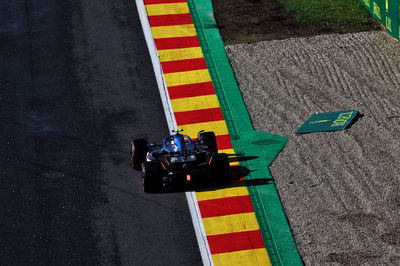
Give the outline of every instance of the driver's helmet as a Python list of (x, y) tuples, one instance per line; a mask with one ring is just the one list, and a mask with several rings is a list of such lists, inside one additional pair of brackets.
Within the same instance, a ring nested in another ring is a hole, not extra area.
[(183, 135), (177, 134), (175, 135), (173, 135), (173, 139), (171, 140), (171, 144), (175, 145), (174, 150), (175, 151), (179, 152), (184, 150), (185, 148), (185, 143)]

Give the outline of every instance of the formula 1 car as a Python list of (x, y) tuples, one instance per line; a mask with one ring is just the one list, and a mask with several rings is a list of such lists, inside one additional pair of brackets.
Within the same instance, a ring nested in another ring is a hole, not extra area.
[(179, 133), (183, 130), (174, 130), (173, 134), (164, 138), (162, 145), (150, 144), (144, 139), (134, 139), (131, 143), (131, 164), (134, 169), (138, 170), (142, 170), (142, 182), (144, 191), (147, 193), (159, 192), (164, 188), (181, 186), (188, 183), (210, 182), (220, 184), (228, 183), (230, 179), (230, 167), (227, 154), (223, 153), (218, 153), (216, 138), (214, 132), (208, 132), (200, 131), (197, 136), (197, 140), (193, 140), (188, 136)]

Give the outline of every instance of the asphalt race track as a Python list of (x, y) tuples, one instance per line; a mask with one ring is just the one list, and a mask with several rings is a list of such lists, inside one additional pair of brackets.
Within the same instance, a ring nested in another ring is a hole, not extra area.
[(184, 193), (171, 193), (147, 195), (142, 192), (140, 175), (129, 167), (129, 142), (134, 137), (145, 137), (154, 142), (160, 141), (168, 132), (152, 68), (133, 0), (62, 1), (54, 0), (16, 0), (0, 2), (0, 240), (0, 265), (202, 265), (201, 260)]

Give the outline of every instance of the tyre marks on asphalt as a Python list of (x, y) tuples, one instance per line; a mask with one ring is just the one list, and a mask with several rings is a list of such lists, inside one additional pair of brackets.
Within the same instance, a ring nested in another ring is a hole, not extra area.
[[(214, 89), (209, 72), (207, 68), (193, 22), (191, 18), (186, 0), (144, 0), (153, 37), (156, 45), (169, 95), (177, 124), (187, 135), (195, 137), (199, 130), (214, 131), (217, 137), (219, 152), (224, 152), (231, 156), (235, 155), (230, 138), (228, 129), (220, 108), (219, 102)], [(264, 244), (248, 191), (243, 181), (236, 181), (234, 186), (196, 192), (198, 203), (212, 258), (215, 265), (270, 265), (270, 260)], [(241, 178), (237, 162), (231, 162), (232, 173), (238, 173), (237, 178)]]

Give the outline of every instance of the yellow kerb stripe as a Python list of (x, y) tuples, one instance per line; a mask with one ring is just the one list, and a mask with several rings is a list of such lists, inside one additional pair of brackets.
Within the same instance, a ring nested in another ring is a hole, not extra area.
[(151, 29), (153, 34), (154, 39), (164, 38), (168, 38), (183, 37), (195, 36), (197, 35), (196, 30), (193, 24), (186, 24), (188, 25), (167, 26), (152, 27)]
[(222, 121), (217, 121), (202, 123), (183, 125), (178, 125), (179, 129), (184, 129), (185, 134), (189, 135), (190, 136), (197, 136), (197, 133), (201, 130), (210, 131), (214, 131), (215, 134), (220, 135), (228, 134), (228, 130), (226, 124), (224, 120), (220, 120)]
[(272, 264), (268, 255), (266, 249), (262, 248), (258, 249), (239, 251), (212, 255), (213, 261), (215, 266), (229, 266), (233, 265), (254, 266), (254, 265), (261, 266), (271, 266)]
[(230, 157), (234, 158), (235, 156), (234, 157), (235, 152), (234, 149), (230, 148), (231, 149), (222, 149), (224, 150), (219, 149), (218, 152), (221, 153), (225, 153)]
[(236, 160), (235, 159), (235, 151), (232, 149), (219, 149), (218, 152), (221, 153), (225, 153), (230, 157), (228, 158), (232, 159), (232, 162), (230, 162), (230, 166), (239, 166), (239, 162)]
[[(260, 229), (254, 212), (239, 214), (208, 218), (203, 219), (205, 230), (207, 235), (213, 235), (255, 230)], [(265, 249), (255, 249), (242, 251), (218, 254), (212, 256), (215, 265), (265, 265), (270, 266), (271, 262)], [(218, 100), (214, 94), (209, 96), (191, 97), (191, 98), (172, 100), (172, 105), (175, 112), (194, 110), (219, 107)], [(211, 80), (208, 70), (198, 70), (175, 73), (164, 74), (167, 86), (174, 86), (212, 81)], [(154, 39), (196, 36), (197, 32), (193, 24), (186, 25), (153, 27), (151, 28)], [(200, 47), (194, 47), (192, 48), (174, 49), (162, 50), (158, 51), (161, 62), (198, 58), (204, 57)], [(245, 186), (224, 188), (214, 191), (196, 192), (196, 196), (199, 201), (204, 200), (246, 195), (248, 195), (248, 191)], [(172, 4), (168, 4), (146, 5), (148, 16), (190, 13), (186, 3), (176, 3)], [(218, 135), (224, 135), (228, 133), (225, 121), (213, 121), (215, 122), (202, 123), (180, 126), (189, 135), (196, 135), (199, 130), (212, 130)], [(220, 150), (221, 153), (234, 154), (234, 149), (227, 149), (225, 150)], [(237, 161), (230, 164), (233, 165), (238, 165)]]
[(201, 47), (191, 47), (191, 48), (171, 49), (162, 50), (158, 50), (159, 57), (161, 62), (171, 61), (189, 59), (201, 58), (203, 57), (203, 53), (202, 52)]
[[(179, 112), (196, 110), (203, 109), (211, 108), (215, 108), (219, 107), (219, 104), (218, 99), (216, 95), (207, 95), (205, 96), (201, 96), (185, 98), (171, 100), (171, 104), (174, 112)], [(196, 135), (194, 136), (197, 136), (197, 132)]]
[(230, 166), (239, 166), (239, 163), (237, 162), (230, 162)]
[(195, 70), (189, 71), (179, 72), (164, 74), (165, 79), (166, 81), (167, 87), (183, 85), (198, 83), (208, 82), (212, 80), (211, 79), (208, 69), (204, 69), (200, 70)]
[(205, 230), (207, 236), (223, 234), (255, 230), (259, 230), (259, 226), (254, 212), (250, 213), (245, 213), (230, 215), (221, 216), (217, 217), (203, 218), (203, 222)]
[(160, 4), (146, 5), (147, 14), (148, 16), (159, 15), (163, 15), (180, 14), (189, 13), (189, 9), (187, 3), (171, 3), (169, 4)]
[[(209, 190), (201, 192), (196, 192), (196, 196), (198, 201), (206, 200), (223, 198), (230, 197), (242, 196), (249, 195), (247, 188), (242, 180), (237, 182), (235, 182), (231, 183), (229, 187), (225, 188), (218, 188), (217, 190), (211, 191)], [(233, 183), (237, 183), (240, 185), (238, 186), (233, 186)]]

